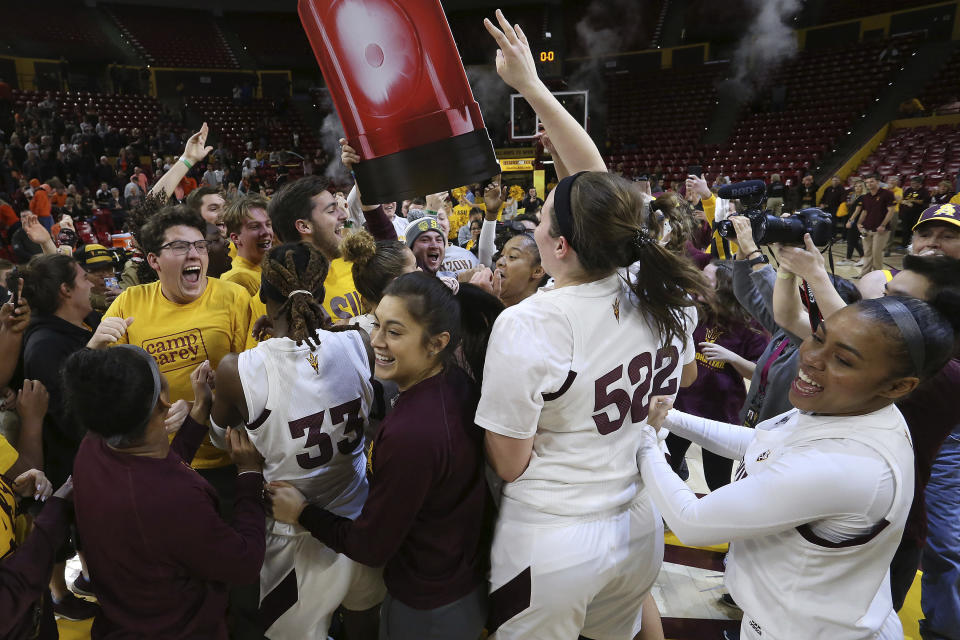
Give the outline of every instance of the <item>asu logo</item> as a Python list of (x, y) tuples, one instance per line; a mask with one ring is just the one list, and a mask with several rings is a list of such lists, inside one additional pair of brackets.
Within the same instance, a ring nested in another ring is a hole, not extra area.
[(708, 342), (715, 343), (723, 333), (721, 329), (717, 328), (711, 328), (706, 331), (705, 337), (705, 341)]
[(950, 204), (945, 204), (938, 208), (934, 215), (937, 216), (946, 216), (953, 217), (956, 213), (956, 209), (954, 205)]
[(309, 353), (307, 356), (307, 360), (315, 372), (319, 375), (319, 364), (318, 359), (314, 353)]
[(620, 308), (620, 300), (618, 297), (612, 305), (614, 315), (619, 324)]
[(770, 454), (770, 450), (767, 450), (758, 455), (755, 461), (757, 462), (761, 462), (769, 458)]

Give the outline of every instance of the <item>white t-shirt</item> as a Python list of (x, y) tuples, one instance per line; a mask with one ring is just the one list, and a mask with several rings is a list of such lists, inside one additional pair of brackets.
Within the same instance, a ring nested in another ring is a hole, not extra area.
[(445, 250), (445, 255), (438, 274), (442, 276), (454, 277), (459, 273), (480, 266), (480, 262), (477, 256), (470, 251), (454, 245), (448, 244)]
[(617, 508), (634, 501), (641, 487), (636, 457), (651, 395), (676, 395), (683, 365), (695, 360), (695, 348), (691, 334), (697, 323), (695, 308), (687, 307), (685, 337), (666, 344), (649, 324), (646, 314), (634, 303), (636, 299), (617, 273), (595, 282), (540, 292), (503, 312), (494, 325), (486, 356), (481, 400), (476, 415), (476, 424), (499, 435), (520, 439), (533, 438), (533, 452), (528, 467), (518, 479), (504, 486), (503, 496), (546, 514), (579, 516)]

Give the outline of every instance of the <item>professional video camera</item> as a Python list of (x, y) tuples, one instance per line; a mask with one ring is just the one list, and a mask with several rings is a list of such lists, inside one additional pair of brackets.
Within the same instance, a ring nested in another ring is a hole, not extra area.
[[(750, 220), (754, 241), (759, 245), (778, 243), (789, 245), (804, 245), (804, 234), (809, 233), (815, 245), (822, 246), (829, 244), (832, 237), (832, 220), (830, 215), (817, 208), (807, 208), (787, 217), (778, 217), (760, 208), (765, 201), (766, 185), (761, 179), (722, 186), (717, 193), (718, 197), (730, 200), (738, 199), (745, 210), (742, 214)], [(734, 239), (736, 235), (731, 220), (721, 220), (716, 225), (716, 230), (722, 237)]]

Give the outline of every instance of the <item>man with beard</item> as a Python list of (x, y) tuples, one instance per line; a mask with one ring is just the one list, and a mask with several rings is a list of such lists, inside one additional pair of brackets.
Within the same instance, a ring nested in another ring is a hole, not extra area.
[[(348, 211), (340, 206), (329, 188), (329, 182), (325, 177), (310, 175), (285, 184), (269, 202), (268, 212), (275, 232), (281, 242), (306, 242), (311, 244), (330, 261), (330, 268), (324, 284), (325, 298), (322, 302), (323, 307), (334, 321), (343, 320), (362, 314), (360, 296), (354, 285), (351, 272), (352, 265), (341, 258), (340, 244), (344, 236), (344, 224), (348, 218)], [(393, 224), (384, 213), (380, 205), (361, 205), (367, 228), (376, 240), (395, 240), (397, 236)], [(342, 152), (341, 160), (348, 169), (361, 160), (356, 152), (341, 139)]]

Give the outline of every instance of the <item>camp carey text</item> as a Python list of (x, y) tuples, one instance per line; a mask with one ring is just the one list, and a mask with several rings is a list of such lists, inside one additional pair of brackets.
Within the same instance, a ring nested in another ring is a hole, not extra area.
[(195, 328), (169, 335), (145, 340), (141, 344), (142, 348), (154, 357), (160, 369), (164, 373), (185, 367), (191, 367), (197, 365), (207, 359), (207, 353), (200, 328)]

